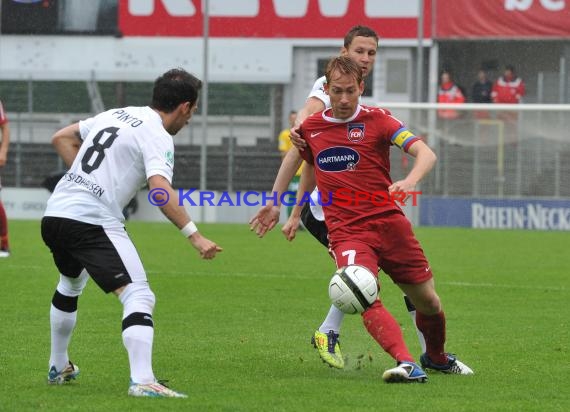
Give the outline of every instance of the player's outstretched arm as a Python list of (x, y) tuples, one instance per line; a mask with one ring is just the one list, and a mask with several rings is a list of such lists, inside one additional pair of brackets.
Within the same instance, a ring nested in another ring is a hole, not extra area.
[(273, 185), (272, 192), (277, 195), (279, 200), (283, 192), (287, 191), (289, 184), (295, 175), (296, 172), (301, 165), (303, 160), (299, 152), (296, 148), (291, 148), (284, 157)]
[(418, 183), (431, 171), (437, 160), (435, 153), (422, 141), (418, 140), (412, 144), (407, 152), (415, 158), (414, 165), (406, 177), (402, 180), (394, 182), (388, 189), (390, 193), (408, 193), (414, 191)]
[(269, 200), (267, 204), (262, 207), (249, 221), (250, 229), (256, 233), (261, 238), (278, 223), (280, 214), (280, 200), (283, 194), (287, 190), (289, 183), (293, 177), (303, 161), (298, 150), (292, 147), (287, 153), (282, 162), (274, 183), (272, 190), (272, 194), (276, 202)]
[(314, 166), (307, 163), (305, 163), (301, 173), (297, 194), (296, 203), (292, 209), (290, 217), (282, 228), (282, 232), (286, 239), (290, 241), (294, 239), (300, 223), (301, 212), (304, 204), (301, 204), (301, 200), (309, 199), (310, 194), (316, 186), (316, 181), (314, 173)]
[[(272, 191), (280, 199), (282, 194), (286, 191), (290, 182), (294, 177), (296, 172), (303, 162), (300, 152), (298, 146), (305, 148), (306, 144), (298, 132), (301, 123), (309, 116), (317, 111), (324, 110), (325, 106), (322, 101), (315, 97), (311, 97), (307, 99), (304, 107), (298, 112), (295, 124), (291, 130), (290, 138), (295, 146), (288, 151), (283, 159), (277, 175), (275, 179)], [(250, 225), (256, 217), (256, 216), (250, 220)], [(261, 222), (268, 225), (270, 222)], [(280, 206), (279, 203), (273, 206)], [(277, 223), (275, 222), (271, 228)]]
[(298, 132), (301, 123), (309, 116), (314, 113), (325, 109), (325, 104), (319, 99), (315, 97), (309, 97), (306, 102), (303, 108), (299, 110), (297, 116), (295, 124), (290, 131), (290, 137), (295, 147), (289, 150), (283, 159), (272, 189), (273, 194), (277, 196), (277, 203), (269, 203), (261, 208), (249, 221), (250, 229), (256, 233), (261, 238), (278, 223), (280, 214), (280, 205), (279, 200), (281, 196), (287, 189), (290, 182), (303, 161), (301, 156), (298, 150), (303, 150), (306, 144)]
[(73, 124), (65, 127), (56, 132), (52, 138), (52, 144), (57, 152), (68, 168), (70, 168), (79, 150), (82, 143), (80, 131), (78, 122)]
[(160, 206), (161, 212), (174, 224), (179, 228), (184, 236), (188, 238), (193, 247), (197, 250), (203, 259), (211, 259), (215, 257), (217, 253), (223, 250), (217, 244), (202, 236), (198, 230), (183, 206), (179, 205), (176, 200), (176, 194), (167, 179), (160, 175), (153, 175), (148, 180), (149, 189), (152, 190), (160, 189), (167, 200), (163, 206)]

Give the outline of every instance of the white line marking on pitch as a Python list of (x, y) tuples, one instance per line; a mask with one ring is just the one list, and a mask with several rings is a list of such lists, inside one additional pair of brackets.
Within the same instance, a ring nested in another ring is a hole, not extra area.
[(481, 283), (459, 282), (437, 282), (435, 283), (446, 285), (456, 286), (473, 287), (488, 287), (497, 288), (520, 289), (545, 290), (562, 291), (566, 291), (566, 287), (550, 286), (545, 286), (515, 285), (496, 284), (488, 283)]

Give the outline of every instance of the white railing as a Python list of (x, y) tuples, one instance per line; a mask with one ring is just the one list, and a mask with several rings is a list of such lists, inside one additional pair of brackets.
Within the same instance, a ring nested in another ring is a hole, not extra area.
[[(422, 187), (427, 194), (454, 196), (537, 197), (570, 198), (570, 104), (473, 104), (401, 103), (379, 102), (378, 106), (389, 110), (415, 133), (420, 136), (435, 150), (438, 156), (438, 162), (435, 168)], [(441, 119), (441, 112), (450, 110), (457, 113), (456, 119)], [(399, 167), (398, 156), (392, 166), (393, 172), (405, 174), (407, 168)]]

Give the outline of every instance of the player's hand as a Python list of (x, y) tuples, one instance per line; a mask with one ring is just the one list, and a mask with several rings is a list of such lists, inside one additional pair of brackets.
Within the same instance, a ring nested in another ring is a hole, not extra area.
[(416, 184), (405, 180), (401, 180), (395, 182), (388, 187), (388, 191), (393, 201), (400, 205), (405, 205), (406, 202), (410, 197), (415, 192)]
[(250, 230), (255, 232), (258, 237), (262, 237), (269, 231), (278, 223), (280, 215), (280, 210), (279, 206), (275, 206), (271, 204), (268, 204), (259, 209), (259, 211), (249, 220)]
[(223, 251), (223, 249), (217, 245), (217, 244), (202, 236), (199, 232), (195, 232), (189, 239), (192, 245), (199, 253), (201, 258), (209, 260), (215, 257), (217, 253)]
[(298, 127), (294, 127), (290, 129), (290, 133), (289, 137), (292, 143), (299, 151), (303, 151), (304, 149), (307, 145), (306, 141), (303, 139), (300, 133), (300, 129)]
[(0, 167), (4, 167), (6, 165), (7, 161), (7, 155), (5, 154), (0, 153)]
[(300, 223), (300, 217), (298, 216), (291, 215), (288, 219), (286, 223), (284, 225), (281, 230), (283, 234), (286, 238), (287, 240), (291, 241), (294, 239)]

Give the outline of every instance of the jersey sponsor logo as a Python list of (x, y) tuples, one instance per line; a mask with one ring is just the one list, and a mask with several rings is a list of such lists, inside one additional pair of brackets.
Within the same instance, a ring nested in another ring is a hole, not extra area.
[(347, 127), (348, 140), (352, 142), (359, 142), (364, 139), (365, 131), (365, 127), (364, 123), (349, 123)]
[(360, 159), (359, 153), (355, 150), (349, 147), (339, 146), (328, 148), (318, 153), (316, 157), (316, 163), (320, 170), (327, 172), (332, 172), (351, 171), (356, 169), (356, 166)]
[(311, 132), (310, 135), (311, 138), (315, 137), (322, 133), (322, 131), (320, 132)]
[(80, 175), (69, 172), (67, 172), (62, 179), (67, 182), (70, 182), (80, 186), (91, 192), (98, 197), (102, 197), (105, 191), (103, 188), (96, 183)]

